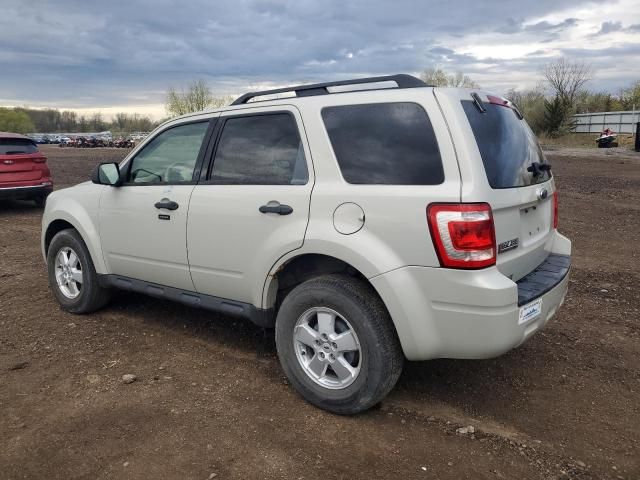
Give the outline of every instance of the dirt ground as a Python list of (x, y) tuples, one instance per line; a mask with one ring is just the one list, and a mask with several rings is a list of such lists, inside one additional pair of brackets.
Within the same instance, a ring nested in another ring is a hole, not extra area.
[[(120, 293), (104, 311), (84, 317), (62, 312), (50, 293), (39, 245), (41, 211), (27, 202), (0, 203), (0, 479), (140, 479), (315, 478), (492, 479), (640, 478), (640, 154), (574, 149), (549, 151), (560, 192), (560, 230), (574, 241), (574, 258), (570, 291), (565, 304), (546, 329), (514, 352), (486, 361), (442, 360), (407, 364), (396, 388), (380, 406), (360, 416), (338, 417), (314, 408), (302, 400), (287, 383), (277, 361), (273, 334), (241, 321), (134, 294)], [(123, 150), (80, 150), (46, 147), (57, 188), (84, 181), (96, 162), (121, 159)], [(138, 376), (134, 383), (124, 384), (120, 377), (128, 373)], [(455, 429), (473, 425), (475, 433), (459, 434)]]

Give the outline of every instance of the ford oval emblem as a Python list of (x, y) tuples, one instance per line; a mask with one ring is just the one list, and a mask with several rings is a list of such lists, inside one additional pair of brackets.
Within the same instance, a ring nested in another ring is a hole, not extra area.
[(548, 192), (546, 188), (542, 188), (538, 190), (537, 195), (537, 196), (539, 200), (543, 200), (547, 198), (548, 196)]

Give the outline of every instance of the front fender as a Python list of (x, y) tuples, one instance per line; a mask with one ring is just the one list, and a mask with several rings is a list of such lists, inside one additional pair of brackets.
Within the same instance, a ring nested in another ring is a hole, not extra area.
[(58, 220), (66, 221), (77, 230), (86, 244), (97, 273), (102, 274), (109, 273), (104, 260), (99, 233), (98, 217), (100, 196), (103, 186), (88, 184), (82, 184), (75, 187), (54, 192), (48, 199), (42, 222), (41, 247), (45, 263), (47, 255), (45, 239), (47, 230), (52, 223)]

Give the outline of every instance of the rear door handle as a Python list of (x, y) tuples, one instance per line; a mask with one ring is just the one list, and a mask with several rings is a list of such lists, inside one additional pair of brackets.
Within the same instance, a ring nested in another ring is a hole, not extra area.
[(160, 201), (154, 204), (155, 208), (160, 209), (175, 210), (179, 208), (179, 204), (178, 203), (165, 198)]
[(281, 204), (278, 202), (270, 202), (269, 204), (260, 206), (258, 210), (262, 213), (276, 213), (280, 215), (288, 215), (293, 212), (293, 208), (288, 205)]

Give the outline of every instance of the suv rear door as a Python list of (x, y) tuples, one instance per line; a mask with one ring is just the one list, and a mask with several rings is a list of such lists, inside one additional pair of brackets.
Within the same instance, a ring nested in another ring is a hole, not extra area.
[[(456, 147), (462, 182), (461, 202), (488, 202), (492, 207), (498, 248), (497, 267), (503, 274), (516, 281), (530, 272), (548, 256), (553, 238), (553, 218), (555, 185), (547, 162), (534, 134), (514, 106), (497, 97), (479, 92), (472, 96), (472, 91), (463, 89), (435, 89), (435, 94), (447, 118)], [(534, 162), (539, 174), (532, 172)]]
[(194, 190), (190, 201), (187, 234), (188, 253), (191, 275), (197, 292), (222, 298), (260, 305), (266, 273), (281, 256), (302, 246), (309, 215), (309, 204), (314, 181), (312, 164), (301, 117), (294, 106), (280, 105), (276, 107), (249, 108), (222, 113), (214, 133), (216, 140), (207, 157), (212, 159), (209, 167)]

